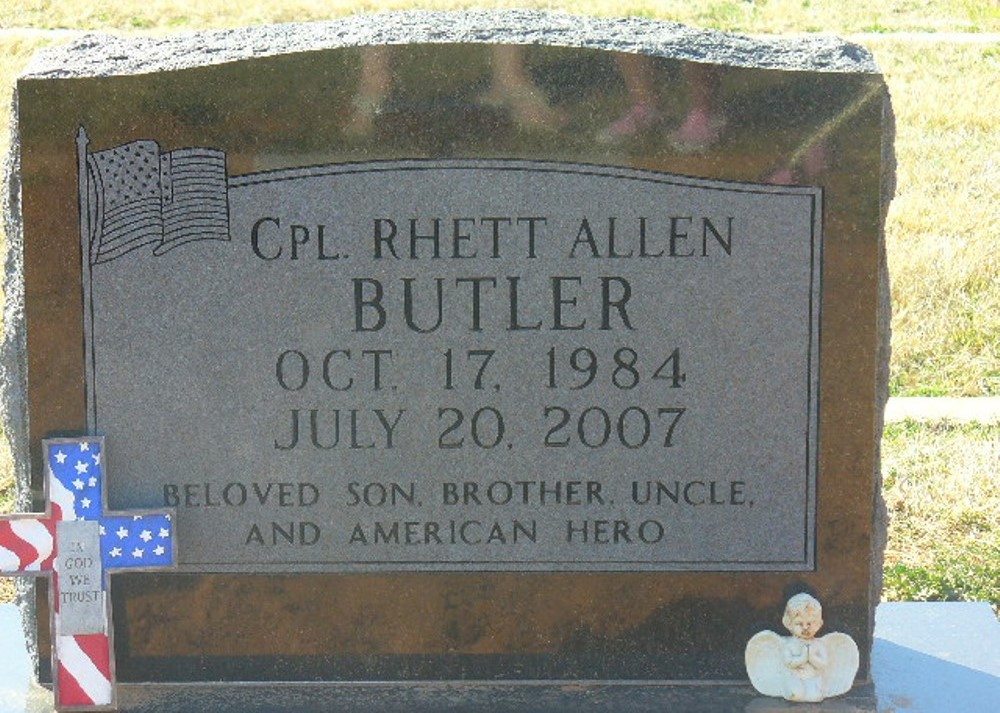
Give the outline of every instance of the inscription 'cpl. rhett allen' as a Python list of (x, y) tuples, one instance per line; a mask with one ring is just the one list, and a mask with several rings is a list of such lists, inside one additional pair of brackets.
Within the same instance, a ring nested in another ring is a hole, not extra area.
[[(549, 243), (550, 219), (543, 216), (373, 218), (371, 237), (372, 258), (376, 260), (505, 258), (512, 249), (527, 259), (538, 259), (540, 249)], [(713, 217), (689, 215), (673, 215), (656, 218), (640, 217), (625, 219), (615, 216), (597, 219), (583, 217), (563, 234), (573, 238), (566, 253), (569, 258), (706, 258), (714, 254), (732, 255), (734, 216)], [(336, 245), (337, 237), (326, 225), (273, 216), (264, 216), (255, 221), (251, 229), (250, 242), (254, 255), (261, 260), (336, 260), (348, 258)]]

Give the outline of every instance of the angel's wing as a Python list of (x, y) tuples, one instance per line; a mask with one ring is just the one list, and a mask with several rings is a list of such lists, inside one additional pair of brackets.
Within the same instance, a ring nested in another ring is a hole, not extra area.
[(824, 692), (826, 697), (841, 695), (849, 691), (853, 685), (854, 680), (859, 667), (859, 651), (857, 645), (851, 637), (842, 633), (832, 633), (824, 636), (820, 639), (826, 649), (827, 657), (827, 663), (823, 672)]
[(767, 696), (780, 697), (785, 696), (788, 672), (784, 662), (782, 637), (769, 629), (758, 633), (751, 638), (745, 649), (745, 662), (748, 675), (753, 686), (760, 693)]

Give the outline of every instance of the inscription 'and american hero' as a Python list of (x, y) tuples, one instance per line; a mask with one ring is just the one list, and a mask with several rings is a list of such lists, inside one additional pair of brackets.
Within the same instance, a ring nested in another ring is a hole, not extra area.
[(503, 160), (398, 161), (296, 168), (227, 177), (224, 152), (213, 149), (162, 150), (150, 140), (92, 153), (82, 132), (79, 140), (90, 427), (115, 434), (127, 492), (178, 509), (182, 569), (209, 571), (421, 569), (676, 570), (812, 569), (814, 544), (817, 368), (821, 195), (818, 189), (717, 182), (613, 167)]

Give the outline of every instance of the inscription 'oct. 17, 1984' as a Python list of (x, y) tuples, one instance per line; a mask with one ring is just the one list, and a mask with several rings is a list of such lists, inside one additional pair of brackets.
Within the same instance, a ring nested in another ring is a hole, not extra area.
[[(813, 561), (820, 227), (819, 190), (713, 182), (625, 169), (513, 161), (408, 161), (284, 170), (227, 178), (225, 231), (117, 255), (99, 245), (89, 267), (91, 424), (115, 435), (121, 492), (178, 509), (182, 570), (531, 569), (543, 570), (810, 569)], [(157, 375), (146, 385), (125, 377), (138, 372)]]

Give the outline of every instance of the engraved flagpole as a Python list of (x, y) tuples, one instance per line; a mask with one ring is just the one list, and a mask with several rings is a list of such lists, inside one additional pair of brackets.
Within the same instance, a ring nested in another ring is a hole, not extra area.
[(76, 137), (78, 168), (79, 223), (81, 252), (81, 269), (83, 305), (83, 340), (85, 363), (84, 385), (87, 408), (87, 432), (92, 432), (96, 426), (96, 396), (93, 392), (96, 377), (93, 340), (93, 302), (91, 278), (91, 250), (92, 216), (90, 212), (89, 193), (88, 148), (89, 140), (85, 129), (81, 124)]

